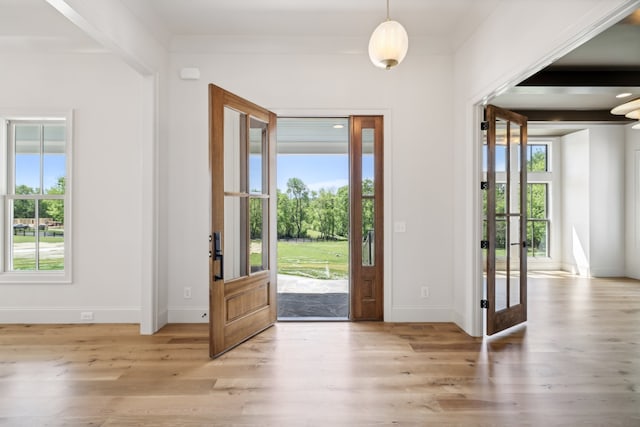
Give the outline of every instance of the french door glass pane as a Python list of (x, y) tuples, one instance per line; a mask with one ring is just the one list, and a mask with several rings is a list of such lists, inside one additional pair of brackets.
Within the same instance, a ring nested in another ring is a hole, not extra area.
[(224, 191), (234, 193), (246, 192), (246, 162), (245, 158), (246, 152), (246, 146), (242, 142), (246, 133), (246, 115), (225, 106), (224, 111)]
[(267, 223), (268, 219), (267, 215), (268, 211), (268, 199), (254, 198), (250, 198), (250, 261), (252, 273), (268, 269), (268, 232)]
[(266, 153), (267, 131), (268, 125), (251, 117), (250, 122), (249, 137), (249, 192), (253, 194), (268, 194), (267, 175), (268, 165)]
[(247, 237), (246, 214), (247, 198), (232, 196), (225, 196), (224, 209), (224, 233), (223, 242), (224, 264), (224, 276), (225, 280), (232, 280), (240, 277), (247, 276), (247, 257), (248, 249), (247, 245), (248, 241)]

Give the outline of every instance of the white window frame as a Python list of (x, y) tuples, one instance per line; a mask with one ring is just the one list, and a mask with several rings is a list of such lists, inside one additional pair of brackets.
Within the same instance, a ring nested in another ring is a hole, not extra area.
[(528, 145), (547, 145), (547, 172), (528, 172), (528, 183), (533, 184), (547, 184), (547, 220), (549, 225), (547, 239), (548, 239), (547, 246), (548, 257), (528, 257), (529, 268), (544, 270), (561, 268), (561, 250), (562, 244), (561, 239), (562, 235), (561, 230), (560, 193), (561, 185), (560, 178), (561, 174), (560, 153), (560, 140), (556, 137), (528, 137)]
[[(73, 127), (73, 110), (57, 110), (37, 112), (31, 111), (22, 111), (0, 110), (0, 149), (5, 163), (0, 165), (0, 284), (27, 284), (31, 283), (42, 284), (65, 284), (72, 283), (72, 244), (73, 240), (72, 203), (72, 171), (73, 159), (72, 155)], [(62, 120), (65, 124), (65, 174), (65, 180), (64, 211), (65, 219), (64, 242), (64, 271), (41, 270), (37, 271), (7, 271), (11, 254), (11, 242), (13, 231), (13, 225), (7, 220), (12, 217), (9, 209), (11, 197), (8, 192), (10, 181), (9, 177), (13, 170), (15, 159), (8, 157), (13, 150), (9, 150), (9, 122), (37, 122), (58, 121)]]

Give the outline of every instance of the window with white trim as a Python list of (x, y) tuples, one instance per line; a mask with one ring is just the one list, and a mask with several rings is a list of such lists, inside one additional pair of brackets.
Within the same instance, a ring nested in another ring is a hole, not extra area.
[(46, 276), (53, 281), (70, 280), (69, 269), (70, 240), (69, 171), (70, 152), (68, 118), (50, 118), (28, 119), (6, 119), (4, 126), (3, 150), (6, 154), (2, 186), (2, 260), (0, 281), (46, 281)]

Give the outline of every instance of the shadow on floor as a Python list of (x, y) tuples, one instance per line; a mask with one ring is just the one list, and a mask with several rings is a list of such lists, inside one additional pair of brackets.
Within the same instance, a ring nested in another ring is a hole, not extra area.
[(307, 317), (320, 318), (348, 318), (349, 293), (278, 293), (278, 318), (303, 318)]

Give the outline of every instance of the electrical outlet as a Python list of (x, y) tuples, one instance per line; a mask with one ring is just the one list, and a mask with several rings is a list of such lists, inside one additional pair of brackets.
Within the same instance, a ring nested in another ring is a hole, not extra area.
[(80, 315), (80, 319), (83, 321), (92, 321), (94, 318), (94, 313), (92, 312), (81, 312)]
[(191, 287), (185, 287), (183, 293), (184, 300), (185, 299), (191, 299), (192, 295), (191, 291)]
[(428, 298), (429, 296), (429, 288), (425, 286), (424, 286), (422, 287), (421, 288), (421, 298)]

